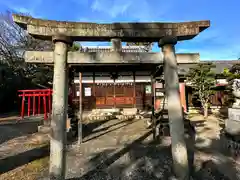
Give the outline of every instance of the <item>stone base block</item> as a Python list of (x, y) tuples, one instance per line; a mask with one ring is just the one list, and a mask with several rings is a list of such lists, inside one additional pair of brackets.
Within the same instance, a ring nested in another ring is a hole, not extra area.
[(99, 120), (97, 121), (106, 120), (111, 120), (117, 118), (115, 116), (111, 115), (89, 115), (88, 118), (91, 122), (92, 121)]
[(239, 158), (240, 156), (240, 138), (239, 138), (240, 136), (236, 137), (237, 136), (232, 136), (226, 132), (222, 131), (224, 132), (221, 132), (220, 139), (221, 139), (221, 143), (223, 150), (224, 153), (229, 155), (234, 158)]
[(225, 131), (229, 134), (236, 136), (239, 136), (240, 134), (240, 109), (233, 108), (229, 108), (228, 111), (228, 118), (225, 123)]
[[(50, 135), (51, 128), (50, 124), (49, 126), (47, 125), (40, 125), (42, 126), (38, 126), (38, 132), (42, 134), (46, 134)], [(75, 137), (77, 136), (77, 132), (76, 128), (74, 128), (68, 127), (70, 128), (66, 128), (67, 137), (70, 138)]]
[(117, 115), (116, 118), (120, 120), (131, 120), (135, 119), (135, 115)]
[(39, 144), (43, 144), (49, 142), (50, 138), (49, 134), (47, 134), (43, 133), (45, 134), (39, 133), (37, 134), (36, 134), (33, 136), (29, 138), (29, 142), (31, 142), (31, 144), (37, 144), (35, 145)]
[(43, 120), (43, 125), (48, 126), (52, 125), (51, 124), (51, 119), (46, 119), (48, 120)]
[(51, 129), (51, 126), (45, 125), (42, 125), (38, 126), (38, 132), (46, 134), (50, 133)]

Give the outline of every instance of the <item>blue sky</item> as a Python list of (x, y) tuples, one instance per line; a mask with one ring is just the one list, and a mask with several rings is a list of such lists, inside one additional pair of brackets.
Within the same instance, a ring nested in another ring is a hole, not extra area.
[[(234, 60), (240, 57), (240, 0), (163, 0), (82, 0), (0, 0), (0, 11), (3, 12), (7, 10), (25, 13), (32, 15), (34, 17), (59, 20), (99, 22), (138, 21), (138, 22), (157, 21), (162, 22), (202, 20), (211, 20), (211, 27), (192, 40), (178, 43), (175, 50), (180, 53), (199, 52), (202, 60)], [(86, 43), (83, 45), (106, 45), (106, 43)], [(159, 51), (158, 47), (154, 47), (154, 51)]]

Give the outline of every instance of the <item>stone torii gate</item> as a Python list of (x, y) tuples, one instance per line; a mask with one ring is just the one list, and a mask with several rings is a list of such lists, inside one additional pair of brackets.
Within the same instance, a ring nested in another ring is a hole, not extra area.
[[(174, 165), (175, 174), (180, 179), (184, 179), (188, 176), (189, 170), (188, 170), (186, 146), (184, 139), (183, 117), (178, 88), (178, 80), (177, 65), (174, 45), (179, 41), (191, 39), (210, 26), (210, 21), (201, 21), (177, 23), (121, 23), (103, 24), (91, 23), (69, 22), (37, 19), (30, 17), (13, 14), (13, 20), (20, 26), (26, 30), (31, 35), (36, 38), (44, 40), (52, 40), (55, 45), (54, 52), (33, 52), (36, 54), (31, 58), (27, 59), (27, 62), (36, 63), (54, 63), (53, 93), (52, 116), (51, 126), (52, 130), (51, 135), (50, 162), (50, 179), (64, 179), (65, 175), (65, 163), (66, 165), (65, 155), (66, 134), (65, 134), (67, 110), (67, 80), (68, 64), (81, 65), (85, 63), (95, 63), (99, 64), (104, 63), (108, 64), (119, 63), (141, 63), (141, 59), (147, 59), (155, 62), (159, 59), (157, 53), (125, 53), (121, 52), (121, 41), (130, 42), (158, 42), (159, 47), (161, 47), (164, 57), (164, 72), (166, 87), (166, 93), (168, 100), (168, 108), (172, 146), (172, 154)], [(112, 41), (113, 47), (112, 52), (108, 53), (80, 53), (68, 52), (68, 47), (74, 41)], [(44, 53), (49, 55), (48, 57)]]

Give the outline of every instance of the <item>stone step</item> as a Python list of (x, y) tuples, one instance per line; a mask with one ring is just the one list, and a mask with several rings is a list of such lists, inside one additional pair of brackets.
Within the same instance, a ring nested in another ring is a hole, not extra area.
[(41, 125), (39, 126), (38, 127), (38, 132), (45, 134), (46, 134), (50, 133), (51, 129), (51, 126), (47, 125)]

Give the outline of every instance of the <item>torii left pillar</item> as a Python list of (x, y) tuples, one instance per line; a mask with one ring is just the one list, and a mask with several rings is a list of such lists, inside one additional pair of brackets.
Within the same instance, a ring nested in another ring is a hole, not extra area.
[(53, 37), (53, 42), (55, 46), (54, 51), (54, 66), (53, 89), (52, 112), (51, 129), (50, 154), (49, 177), (50, 180), (60, 180), (65, 179), (66, 152), (65, 147), (66, 149), (66, 123), (67, 117), (68, 95), (68, 69), (67, 62), (68, 48), (72, 43), (71, 39), (64, 35), (57, 35)]
[(171, 146), (173, 162), (173, 168), (177, 179), (182, 180), (189, 180), (189, 175), (188, 158), (186, 144), (184, 137), (184, 120), (183, 116), (181, 103), (179, 91), (179, 86), (178, 67), (175, 52), (175, 45), (177, 42), (177, 37), (167, 36), (159, 40), (159, 48), (161, 46), (164, 57), (164, 78), (166, 87), (166, 91), (168, 111), (169, 121), (171, 140)]

